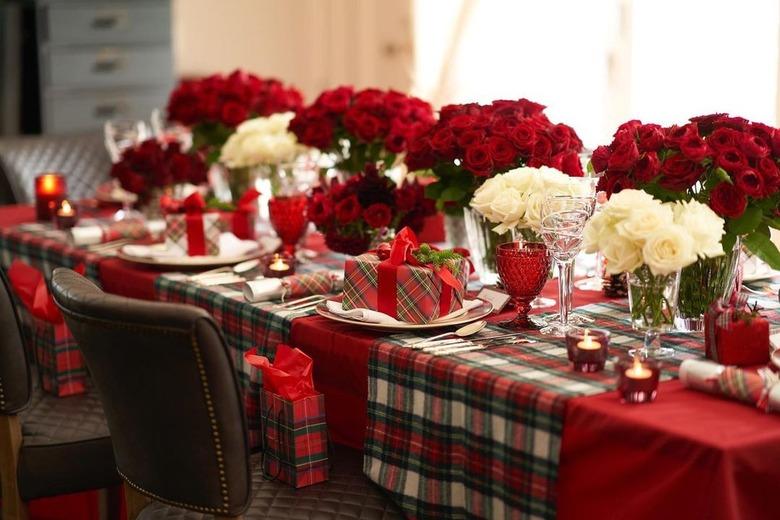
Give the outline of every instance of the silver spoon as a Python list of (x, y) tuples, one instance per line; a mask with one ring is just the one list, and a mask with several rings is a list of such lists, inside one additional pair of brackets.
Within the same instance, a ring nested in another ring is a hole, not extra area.
[(473, 322), (458, 329), (428, 338), (425, 338), (406, 345), (412, 347), (419, 348), (423, 345), (431, 342), (435, 340), (453, 335), (460, 337), (466, 337), (474, 334), (482, 330), (488, 323), (484, 320)]
[(259, 259), (252, 259), (237, 264), (232, 267), (222, 267), (206, 271), (190, 276), (188, 280), (198, 280), (218, 275), (221, 276), (232, 272), (233, 274), (240, 275), (244, 274), (254, 269), (259, 265), (260, 261)]

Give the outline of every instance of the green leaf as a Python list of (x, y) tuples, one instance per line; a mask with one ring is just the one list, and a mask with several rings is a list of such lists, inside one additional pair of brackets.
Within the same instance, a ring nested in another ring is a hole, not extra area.
[(592, 164), (592, 161), (588, 161), (586, 169), (588, 174), (595, 174), (595, 170)]
[(774, 218), (768, 218), (764, 220), (767, 224), (767, 225), (775, 229), (780, 229), (780, 218), (776, 217), (772, 217)]
[(729, 183), (733, 183), (728, 173), (721, 167), (718, 167), (712, 170), (713, 175), (717, 181), (725, 181)]
[(445, 201), (458, 201), (462, 199), (467, 193), (463, 188), (456, 186), (450, 186), (445, 188), (441, 194), (440, 198)]
[(736, 241), (737, 235), (728, 232), (723, 235), (721, 242), (724, 252), (728, 252), (732, 250)]
[(430, 184), (425, 187), (425, 196), (430, 199), (435, 199), (433, 200), (439, 199), (445, 187), (442, 182), (436, 182)]
[(737, 235), (744, 235), (753, 232), (761, 222), (763, 215), (761, 209), (750, 205), (738, 219), (729, 219), (726, 225), (727, 231)]
[(780, 269), (780, 252), (768, 236), (759, 232), (754, 232), (743, 237), (743, 242), (746, 248), (752, 253), (768, 264), (773, 269)]

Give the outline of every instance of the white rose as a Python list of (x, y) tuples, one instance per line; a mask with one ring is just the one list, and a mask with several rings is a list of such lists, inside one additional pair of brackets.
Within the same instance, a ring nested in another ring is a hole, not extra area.
[(660, 201), (656, 200), (649, 194), (641, 190), (625, 190), (613, 195), (605, 205), (602, 211), (610, 215), (610, 217), (616, 220), (621, 220), (627, 218), (634, 212), (641, 208), (656, 207), (661, 205)]
[(721, 242), (722, 237), (725, 233), (724, 226), (724, 221), (707, 206), (696, 201), (678, 202), (673, 205), (674, 221), (687, 230), (693, 241), (694, 252), (701, 258), (710, 258), (719, 256), (724, 254)]
[(644, 260), (654, 275), (664, 275), (672, 273), (695, 262), (697, 258), (693, 247), (691, 235), (682, 226), (675, 224), (670, 224), (658, 230), (646, 239), (642, 252)]
[(640, 207), (627, 218), (619, 222), (615, 225), (615, 229), (619, 235), (630, 240), (643, 244), (646, 239), (658, 230), (673, 223), (674, 217), (672, 209), (668, 206), (659, 204), (657, 207)]
[(505, 190), (504, 180), (502, 176), (496, 176), (485, 181), (475, 192), (469, 205), (492, 222), (497, 223), (500, 221), (494, 215), (491, 206), (492, 202), (501, 192)]
[(521, 198), (515, 190), (511, 190), (505, 189), (499, 193), (497, 197), (492, 202), (490, 206), (496, 221), (508, 224), (516, 222), (521, 218), (525, 208)]
[(541, 212), (544, 199), (544, 195), (539, 193), (532, 193), (528, 195), (526, 202), (525, 215), (524, 220), (527, 226), (531, 229), (538, 232), (541, 226)]
[(586, 224), (583, 235), (583, 248), (586, 253), (594, 253), (602, 249), (616, 233), (614, 227), (608, 217), (602, 213), (596, 213)]
[(521, 167), (507, 172), (499, 176), (503, 178), (506, 186), (513, 188), (521, 193), (526, 194), (543, 189), (543, 184), (540, 178), (539, 170), (535, 168), (525, 167)]
[(614, 235), (604, 245), (602, 249), (602, 254), (606, 260), (605, 269), (609, 274), (619, 274), (625, 272), (630, 272), (641, 266), (643, 262), (642, 251), (634, 242), (618, 235)]

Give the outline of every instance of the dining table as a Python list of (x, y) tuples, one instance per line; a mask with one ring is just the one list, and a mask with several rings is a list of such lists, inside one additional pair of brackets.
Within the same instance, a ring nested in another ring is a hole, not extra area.
[[(24, 228), (36, 218), (32, 206), (0, 206), (0, 263), (6, 268), (17, 258), (40, 268), (47, 277), (53, 268), (84, 266), (85, 274), (108, 292), (129, 297), (196, 305), (208, 311), (223, 330), (244, 398), (252, 447), (260, 447), (258, 398), (263, 378), (242, 356), (251, 348), (272, 359), (280, 342), (298, 348), (313, 359), (315, 388), (325, 396), (326, 416), (330, 441), (364, 450), (364, 472), (396, 501), (409, 518), (484, 518), (635, 519), (654, 518), (761, 519), (778, 518), (772, 483), (780, 481), (780, 418), (747, 405), (685, 388), (676, 376), (681, 360), (704, 357), (702, 334), (668, 333), (661, 340), (675, 349), (675, 358), (663, 361), (657, 400), (648, 404), (623, 404), (616, 391), (616, 369), (611, 359), (602, 373), (573, 372), (563, 339), (530, 330), (521, 332), (527, 343), (505, 344), (449, 355), (437, 355), (408, 346), (426, 335), (418, 331), (382, 331), (330, 320), (311, 309), (300, 312), (281, 309), (268, 302), (249, 303), (235, 287), (198, 285), (186, 273), (161, 271), (118, 258), (114, 252), (93, 253)], [(642, 333), (631, 329), (626, 298), (608, 298), (600, 291), (574, 289), (573, 308), (592, 327), (611, 331), (610, 355), (623, 354), (641, 343)], [(325, 250), (319, 236), (307, 237), (307, 245), (319, 254), (302, 266), (302, 271), (339, 270), (345, 257)], [(753, 295), (773, 327), (780, 327), (776, 296), (766, 282), (752, 285), (762, 295)], [(508, 332), (502, 323), (512, 316), (511, 308), (490, 315), (484, 335)], [(549, 280), (541, 295), (555, 296), (556, 280)], [(443, 239), (440, 228), (422, 239), (437, 242)], [(533, 311), (544, 317), (558, 311), (554, 307)]]

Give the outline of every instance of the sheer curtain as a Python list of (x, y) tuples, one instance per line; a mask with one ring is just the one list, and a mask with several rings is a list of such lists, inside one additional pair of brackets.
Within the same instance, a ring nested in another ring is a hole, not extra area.
[(547, 105), (550, 118), (573, 125), (589, 147), (607, 141), (618, 124), (632, 117), (663, 123), (685, 120), (689, 116), (715, 111), (725, 111), (773, 124), (777, 123), (779, 21), (778, 0), (751, 0), (740, 2), (725, 0), (593, 0), (585, 3), (572, 0), (548, 0), (544, 2), (488, 0), (460, 0), (443, 3), (430, 0), (416, 0), (414, 4), (415, 59), (414, 92), (433, 101), (437, 106), (448, 103), (526, 97)]

